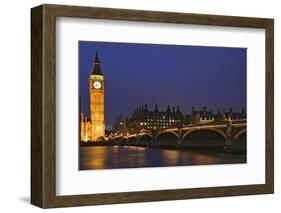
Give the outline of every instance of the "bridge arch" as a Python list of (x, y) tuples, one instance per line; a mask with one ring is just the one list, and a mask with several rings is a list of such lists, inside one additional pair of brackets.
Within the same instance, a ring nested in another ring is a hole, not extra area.
[(236, 139), (240, 139), (238, 138), (247, 132), (247, 129), (245, 128), (241, 130), (236, 133), (233, 140), (234, 142), (238, 140)]
[(247, 132), (246, 128), (244, 128), (240, 130), (234, 135), (233, 142), (233, 147), (237, 152), (246, 153), (247, 151)]
[(183, 146), (188, 147), (221, 147), (225, 146), (226, 142), (226, 133), (219, 129), (211, 128), (196, 128), (198, 129), (193, 129), (188, 131), (183, 135), (182, 142)]
[(162, 136), (166, 134), (167, 135), (171, 135), (175, 137), (177, 140), (179, 137), (180, 136), (176, 133), (172, 131), (161, 131), (163, 132), (159, 132), (156, 136), (156, 140), (157, 140)]
[(156, 136), (155, 144), (165, 146), (170, 146), (172, 145), (173, 147), (173, 144), (177, 144), (178, 142), (179, 137), (178, 134), (172, 131), (163, 131)]
[(227, 136), (225, 132), (223, 130), (214, 128), (200, 128), (198, 129), (192, 129), (184, 133), (183, 138), (182, 136), (183, 141), (185, 139), (193, 133), (195, 132), (204, 131), (208, 131), (215, 132), (222, 136), (225, 140), (227, 137)]

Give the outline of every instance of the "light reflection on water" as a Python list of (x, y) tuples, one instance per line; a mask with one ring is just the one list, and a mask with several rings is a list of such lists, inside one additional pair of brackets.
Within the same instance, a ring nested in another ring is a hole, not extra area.
[(125, 168), (157, 167), (166, 166), (194, 165), (218, 164), (241, 163), (246, 163), (246, 155), (235, 155), (223, 153), (219, 154), (211, 153), (200, 153), (192, 151), (184, 150), (176, 150), (160, 149), (139, 147), (127, 146), (90, 146), (86, 147), (80, 147), (80, 169), (102, 169)]

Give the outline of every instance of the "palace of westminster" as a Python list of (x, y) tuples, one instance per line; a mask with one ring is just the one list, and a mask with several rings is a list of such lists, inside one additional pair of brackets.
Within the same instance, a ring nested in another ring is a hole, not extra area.
[(202, 110), (197, 110), (193, 107), (190, 115), (183, 115), (179, 106), (170, 108), (170, 105), (164, 110), (159, 109), (157, 104), (153, 110), (149, 110), (146, 104), (133, 110), (132, 116), (128, 118), (121, 115), (118, 116), (112, 130), (108, 131), (105, 130), (104, 99), (104, 76), (102, 72), (99, 58), (96, 52), (93, 69), (89, 77), (90, 107), (90, 118), (87, 118), (83, 112), (81, 112), (80, 121), (80, 142), (87, 142), (104, 141), (110, 134), (116, 134), (124, 136), (131, 132), (150, 131), (163, 129), (176, 128), (192, 124), (198, 124), (198, 125), (207, 123), (233, 120), (246, 119), (246, 112), (244, 108), (239, 112), (234, 112), (231, 108), (227, 111), (217, 111), (215, 114), (212, 110), (208, 110), (204, 106)]

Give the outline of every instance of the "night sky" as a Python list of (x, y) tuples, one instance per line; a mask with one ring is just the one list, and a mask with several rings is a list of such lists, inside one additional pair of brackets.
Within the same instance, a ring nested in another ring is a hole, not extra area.
[(154, 109), (156, 103), (160, 110), (166, 110), (167, 105), (174, 106), (179, 105), (181, 110), (184, 115), (190, 113), (193, 105), (196, 109), (200, 109), (204, 106), (210, 108), (214, 111), (221, 110), (231, 107), (235, 110), (246, 108), (246, 66), (247, 48), (241, 48), (208, 47), (169, 45), (98, 42), (79, 41), (79, 77), (81, 105), (82, 109), (87, 116), (89, 116), (89, 75), (92, 71), (94, 58), (97, 50), (101, 64), (101, 68), (105, 78), (105, 115), (106, 125), (113, 125), (116, 117), (120, 114), (130, 117), (134, 109), (142, 105), (147, 104), (150, 110)]

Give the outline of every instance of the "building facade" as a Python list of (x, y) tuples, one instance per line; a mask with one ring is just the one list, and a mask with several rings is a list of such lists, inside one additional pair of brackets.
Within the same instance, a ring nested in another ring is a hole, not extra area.
[(87, 142), (92, 141), (90, 142), (100, 141), (104, 140), (105, 136), (105, 130), (104, 107), (104, 76), (101, 70), (100, 60), (97, 52), (96, 55), (93, 66), (93, 69), (89, 77), (89, 82), (90, 104), (90, 118), (86, 118), (82, 111), (80, 121), (80, 138), (82, 142)]
[(238, 111), (234, 112), (232, 108), (228, 108), (230, 109), (227, 111), (223, 110), (223, 111), (218, 110), (217, 113), (214, 113), (211, 109), (207, 110), (206, 106), (205, 108), (204, 106), (202, 110), (197, 110), (193, 107), (192, 106), (192, 111), (190, 116), (189, 116), (191, 125), (192, 124), (204, 124), (214, 122), (214, 121), (218, 122), (222, 121), (221, 122), (231, 121), (240, 120), (246, 119), (246, 111), (243, 107), (241, 111)]
[(156, 105), (154, 110), (150, 110), (148, 109), (146, 104), (136, 109), (135, 109), (130, 119), (129, 120), (127, 125), (130, 131), (136, 131), (140, 132), (144, 130), (157, 130), (169, 128), (173, 128), (177, 127), (182, 126), (184, 121), (184, 117), (181, 112), (179, 107), (178, 105), (176, 109), (174, 106), (171, 110), (170, 106), (167, 106), (167, 109), (162, 111), (159, 110), (158, 105)]
[(113, 132), (118, 135), (122, 136), (122, 137), (127, 135), (129, 133), (129, 129), (128, 124), (129, 126), (129, 122), (128, 118), (124, 117), (121, 113), (121, 115), (117, 116), (115, 123), (113, 127)]
[(80, 123), (80, 141), (84, 142), (88, 142), (91, 141), (92, 137), (91, 138), (92, 134), (92, 125), (90, 119), (85, 116), (83, 112), (81, 112)]
[(195, 110), (195, 109), (193, 106), (192, 108), (191, 117), (190, 115), (191, 120), (190, 120), (192, 124), (200, 124), (198, 123), (203, 124), (213, 122), (215, 120), (215, 116), (212, 111), (213, 110), (207, 110), (207, 108), (205, 107), (203, 107), (203, 110)]

